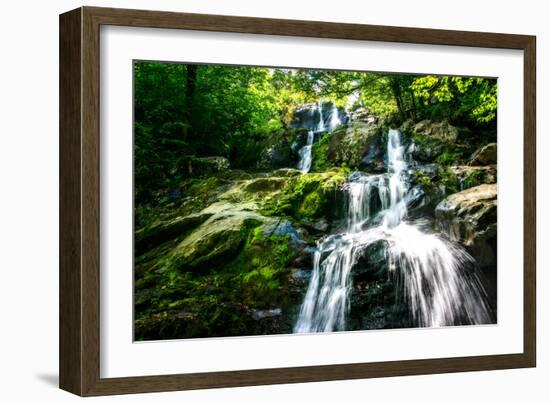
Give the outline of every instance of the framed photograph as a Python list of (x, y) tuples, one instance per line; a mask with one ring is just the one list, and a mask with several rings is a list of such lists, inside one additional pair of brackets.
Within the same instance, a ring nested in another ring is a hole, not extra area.
[(532, 367), (536, 364), (535, 287), (536, 201), (535, 142), (535, 36), (518, 35), (84, 7), (60, 15), (60, 388), (83, 396)]

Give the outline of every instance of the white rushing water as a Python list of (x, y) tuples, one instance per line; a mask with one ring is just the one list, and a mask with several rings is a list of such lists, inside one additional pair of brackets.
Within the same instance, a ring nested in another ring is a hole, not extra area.
[[(298, 150), (299, 158), (297, 169), (305, 173), (310, 171), (312, 163), (312, 147), (315, 136), (315, 132), (330, 132), (343, 123), (340, 117), (339, 112), (335, 105), (331, 104), (327, 114), (324, 114), (323, 105), (321, 101), (313, 106), (315, 107), (310, 109), (310, 113), (314, 114), (318, 113), (319, 118), (314, 127), (306, 127), (309, 129), (306, 144)], [(324, 123), (328, 120), (328, 124)]]
[(326, 130), (324, 120), (322, 105), (322, 103), (320, 100), (317, 105), (317, 109), (319, 113), (319, 121), (317, 126), (316, 131), (321, 132)]
[(342, 124), (342, 122), (339, 115), (339, 111), (338, 110), (334, 104), (331, 105), (329, 124), (328, 127), (329, 132), (330, 131), (331, 131)]
[(309, 172), (311, 168), (312, 160), (312, 146), (314, 138), (314, 132), (311, 130), (308, 132), (306, 145), (305, 145), (298, 151), (300, 158), (297, 168), (301, 171), (305, 173)]
[[(304, 299), (294, 331), (298, 333), (325, 332), (346, 329), (346, 319), (349, 309), (349, 296), (352, 286), (351, 273), (365, 249), (374, 242), (383, 241), (387, 242), (386, 257), (391, 277), (396, 287), (396, 293), (408, 304), (413, 326), (426, 327), (437, 327), (464, 324), (479, 324), (490, 323), (491, 317), (486, 294), (476, 273), (471, 269), (475, 264), (473, 258), (459, 246), (446, 239), (428, 231), (419, 225), (407, 222), (407, 206), (405, 198), (408, 188), (405, 149), (401, 144), (399, 131), (390, 130), (387, 143), (388, 175), (352, 175), (348, 184), (349, 188), (348, 223), (346, 232), (328, 236), (318, 241), (314, 259), (313, 273)], [(371, 200), (377, 196), (382, 209), (377, 213), (371, 210)], [(379, 224), (370, 224), (371, 220)]]

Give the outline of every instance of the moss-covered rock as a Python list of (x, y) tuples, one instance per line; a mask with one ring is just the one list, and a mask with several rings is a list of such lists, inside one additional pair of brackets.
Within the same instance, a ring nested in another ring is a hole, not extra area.
[[(292, 332), (294, 318), (302, 297), (302, 290), (290, 285), (295, 262), (311, 260), (311, 248), (305, 240), (308, 232), (296, 226), (294, 220), (261, 214), (262, 209), (275, 206), (283, 198), (297, 190), (304, 177), (315, 177), (314, 183), (303, 187), (302, 212), (309, 214), (313, 200), (311, 193), (335, 188), (339, 171), (321, 174), (296, 175), (295, 170), (289, 169), (277, 173), (228, 176), (208, 179), (200, 183), (191, 179), (182, 184), (186, 209), (193, 212), (204, 203), (200, 196), (207, 200), (207, 206), (188, 216), (167, 218), (156, 224), (138, 231), (143, 239), (163, 239), (149, 245), (149, 250), (136, 257), (135, 284), (136, 339), (141, 340)], [(299, 259), (304, 254), (309, 258)]]
[(476, 144), (471, 141), (472, 134), (468, 129), (455, 127), (446, 120), (438, 121), (425, 120), (415, 124), (410, 121), (405, 122), (399, 129), (410, 139), (411, 144), (409, 148), (412, 157), (417, 161), (423, 163), (437, 163), (441, 165), (456, 165), (461, 162), (466, 161)]
[(459, 182), (459, 189), (464, 190), (483, 184), (492, 184), (497, 182), (497, 172), (496, 165), (478, 166), (458, 166), (450, 167), (457, 177)]
[(248, 181), (244, 187), (244, 191), (249, 192), (270, 192), (279, 190), (285, 186), (287, 182), (287, 178), (273, 177), (267, 177), (263, 178), (259, 178)]
[[(263, 221), (245, 221), (238, 234), (232, 228), (230, 238), (234, 235), (240, 244), (238, 253), (231, 258), (227, 254), (222, 261), (204, 271), (182, 270), (182, 266), (173, 265), (153, 270), (154, 282), (145, 281), (146, 276), (142, 276), (136, 283), (136, 336), (138, 340), (253, 334), (278, 333), (287, 333), (291, 331), (294, 314), (302, 296), (295, 288), (289, 286), (292, 280), (292, 263), (306, 244), (299, 238), (298, 231), (286, 220), (267, 219)], [(212, 228), (213, 234), (209, 235), (210, 239), (220, 241), (215, 234), (223, 233), (227, 239), (227, 232)], [(204, 229), (199, 228), (193, 240), (204, 234)], [(223, 222), (224, 229), (228, 227), (228, 222)], [(213, 250), (209, 248), (202, 255)]]
[(330, 136), (330, 143), (328, 149), (328, 160), (335, 166), (346, 166), (352, 168), (358, 168), (365, 165), (363, 159), (371, 151), (377, 151), (375, 156), (371, 156), (371, 161), (368, 161), (370, 166), (377, 157), (383, 159), (382, 134), (382, 129), (374, 122), (370, 123), (361, 121), (356, 121), (348, 125), (342, 126), (334, 131)]
[(275, 169), (295, 166), (298, 161), (298, 150), (307, 137), (307, 129), (296, 128), (291, 128), (272, 133), (261, 145), (262, 150), (256, 167), (261, 170), (271, 170)]
[(297, 220), (315, 219), (326, 215), (330, 215), (330, 210), (334, 205), (336, 195), (342, 184), (346, 181), (347, 170), (335, 170), (319, 173), (310, 173), (295, 177), (289, 179), (286, 185), (281, 191), (280, 196), (268, 203), (263, 210), (265, 214), (273, 216), (289, 216)]
[(496, 164), (497, 162), (497, 143), (490, 143), (480, 148), (473, 154), (469, 164), (475, 166), (479, 165), (483, 165)]
[(258, 225), (266, 220), (263, 216), (255, 213), (241, 210), (233, 206), (222, 205), (218, 211), (214, 214), (215, 208), (204, 212), (212, 216), (179, 243), (163, 263), (162, 270), (187, 270), (194, 271), (209, 270), (216, 267), (237, 255), (243, 242), (243, 231), (250, 226)]
[(211, 214), (206, 213), (202, 214), (192, 214), (185, 216), (180, 216), (167, 220), (159, 220), (148, 226), (135, 231), (135, 244), (136, 252), (138, 255), (166, 241), (186, 234), (201, 224), (209, 218)]
[(311, 169), (313, 172), (317, 172), (324, 171), (330, 168), (333, 164), (329, 159), (329, 150), (331, 139), (331, 135), (328, 133), (324, 133), (320, 139), (312, 145), (312, 164)]

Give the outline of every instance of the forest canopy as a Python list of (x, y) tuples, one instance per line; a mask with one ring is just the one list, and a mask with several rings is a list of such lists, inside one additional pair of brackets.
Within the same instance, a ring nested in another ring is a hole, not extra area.
[(392, 124), (398, 125), (408, 119), (419, 121), (423, 119), (447, 120), (452, 124), (475, 128), (492, 128), (496, 127), (497, 85), (494, 79), (425, 75), (385, 74), (381, 73), (229, 66), (184, 64), (153, 62), (134, 62), (135, 83), (134, 104), (136, 199), (147, 200), (155, 190), (170, 187), (171, 183), (179, 179), (173, 173), (187, 156), (220, 156), (228, 158), (233, 168), (254, 168), (263, 140), (284, 130), (291, 122), (293, 112), (297, 106), (309, 102), (329, 102), (350, 110), (363, 107)]

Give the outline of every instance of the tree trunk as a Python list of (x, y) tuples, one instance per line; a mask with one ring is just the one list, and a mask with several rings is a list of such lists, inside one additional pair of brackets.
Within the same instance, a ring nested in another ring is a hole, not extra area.
[(392, 77), (390, 79), (392, 91), (397, 105), (399, 114), (401, 119), (405, 121), (405, 112), (403, 103), (402, 98), (401, 88), (399, 83), (398, 78)]

